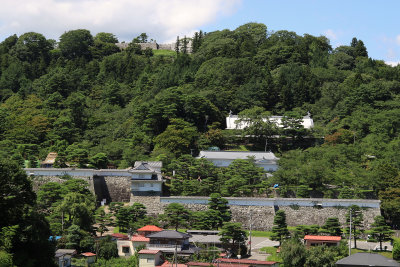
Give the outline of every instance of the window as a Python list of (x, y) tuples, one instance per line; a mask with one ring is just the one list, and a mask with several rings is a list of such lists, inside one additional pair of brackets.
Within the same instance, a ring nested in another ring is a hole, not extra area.
[(130, 247), (128, 246), (123, 246), (122, 248), (122, 252), (125, 253), (129, 253), (130, 251)]
[(147, 263), (154, 263), (154, 259), (152, 258), (147, 258)]

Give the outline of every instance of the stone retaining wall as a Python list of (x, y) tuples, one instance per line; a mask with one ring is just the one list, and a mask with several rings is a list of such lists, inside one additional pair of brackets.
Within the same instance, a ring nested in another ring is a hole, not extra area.
[[(245, 228), (249, 228), (251, 222), (253, 230), (270, 230), (273, 225), (273, 220), (277, 210), (285, 210), (288, 226), (307, 225), (316, 224), (323, 225), (328, 217), (338, 217), (341, 223), (345, 225), (347, 208), (351, 204), (356, 204), (360, 206), (372, 206), (362, 208), (364, 219), (364, 224), (366, 228), (370, 228), (375, 216), (380, 215), (379, 201), (373, 200), (347, 200), (325, 199), (325, 203), (330, 206), (312, 206), (284, 205), (296, 200), (284, 199), (265, 199), (265, 205), (262, 205), (262, 199), (253, 198), (227, 198), (230, 203), (230, 207), (232, 214), (232, 221), (242, 223)], [(192, 211), (203, 211), (208, 209), (208, 198), (204, 197), (151, 197), (131, 196), (131, 203), (138, 202), (146, 206), (148, 213), (154, 215), (162, 214), (165, 207), (171, 203), (180, 203)], [(314, 199), (297, 199), (297, 203), (308, 203)], [(335, 203), (339, 203), (343, 205), (331, 206)], [(273, 205), (273, 203), (278, 203), (281, 205)], [(247, 205), (242, 204), (247, 201)]]
[[(95, 176), (91, 177), (74, 177), (74, 179), (81, 179), (89, 183), (89, 190), (95, 194), (98, 201), (105, 199), (107, 199), (107, 203), (114, 202), (130, 202), (130, 190), (131, 186), (130, 179), (131, 178), (122, 176), (121, 177), (113, 176)], [(40, 187), (44, 184), (49, 182), (64, 183), (68, 179), (63, 179), (58, 176), (30, 176), (32, 180), (33, 186), (33, 191), (38, 191)]]
[[(60, 178), (60, 176), (30, 176), (32, 180), (32, 185), (33, 189), (35, 192), (38, 191), (41, 186), (49, 182), (54, 182), (62, 184), (63, 183), (69, 180)], [(90, 177), (74, 177), (74, 179), (80, 179), (85, 181), (88, 182), (89, 186), (89, 190), (94, 193), (95, 193), (93, 179)]]

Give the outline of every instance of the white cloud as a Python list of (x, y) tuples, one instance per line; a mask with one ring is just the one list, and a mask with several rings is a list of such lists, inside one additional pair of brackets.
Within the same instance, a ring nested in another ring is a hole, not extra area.
[(324, 35), (328, 38), (333, 41), (337, 39), (338, 38), (338, 34), (333, 31), (334, 30), (329, 29), (325, 31), (324, 30)]
[(393, 67), (394, 67), (400, 64), (400, 62), (390, 61), (385, 61), (385, 64), (389, 65)]
[(58, 39), (60, 35), (66, 31), (76, 29), (89, 29), (93, 35), (99, 32), (110, 32), (114, 34), (121, 40), (129, 41), (142, 32), (146, 32), (151, 37), (159, 41), (172, 40), (178, 35), (191, 35), (194, 31), (222, 16), (228, 16), (233, 13), (242, 0), (114, 0), (16, 0), (3, 2), (0, 11), (0, 37), (3, 39), (12, 34), (20, 34), (31, 31), (42, 33), (48, 38)]

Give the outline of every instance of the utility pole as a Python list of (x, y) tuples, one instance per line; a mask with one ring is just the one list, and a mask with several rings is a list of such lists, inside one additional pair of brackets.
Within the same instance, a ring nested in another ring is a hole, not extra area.
[(249, 216), (250, 214), (249, 221), (249, 254), (251, 257), (251, 244), (252, 240), (251, 239), (252, 223), (252, 214), (250, 210)]
[(352, 221), (352, 211), (350, 208), (350, 220), (349, 235), (349, 256), (351, 256), (351, 237)]

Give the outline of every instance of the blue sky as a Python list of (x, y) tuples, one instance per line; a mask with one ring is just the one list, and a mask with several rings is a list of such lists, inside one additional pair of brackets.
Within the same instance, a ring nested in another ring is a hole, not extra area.
[(94, 36), (98, 32), (112, 32), (122, 41), (129, 41), (143, 32), (159, 42), (172, 42), (179, 35), (191, 36), (195, 31), (201, 29), (207, 32), (228, 28), (232, 30), (239, 26), (248, 22), (257, 22), (266, 24), (269, 31), (286, 30), (295, 32), (300, 35), (306, 33), (317, 36), (324, 35), (330, 39), (333, 47), (340, 45), (348, 45), (353, 37), (363, 40), (368, 50), (370, 57), (388, 62), (400, 62), (400, 24), (398, 16), (400, 12), (400, 0), (377, 1), (369, 0), (339, 0), (335, 1), (299, 0), (147, 0), (21, 0), (10, 1), (2, 1), (2, 6), (0, 10), (0, 41), (13, 34), (21, 35), (26, 32), (32, 31), (41, 33), (48, 38), (58, 39), (65, 31), (84, 28), (90, 30)]
[(335, 1), (300, 0), (282, 0), (278, 1), (266, 0), (245, 0), (237, 6), (236, 11), (229, 16), (221, 17), (202, 28), (207, 31), (211, 31), (223, 28), (234, 29), (238, 26), (248, 22), (257, 22), (266, 24), (269, 31), (273, 31), (284, 30), (293, 31), (300, 35), (306, 33), (317, 36), (324, 35), (329, 38), (333, 47), (341, 45), (349, 45), (353, 37), (360, 39), (364, 42), (368, 50), (370, 57), (387, 61), (400, 62), (400, 1), (343, 0)]

